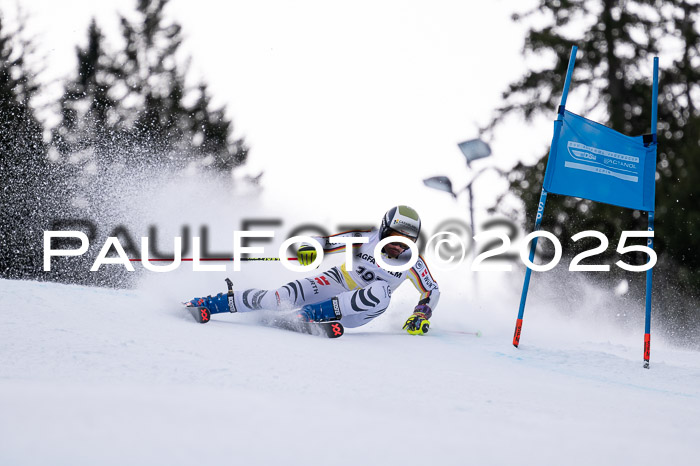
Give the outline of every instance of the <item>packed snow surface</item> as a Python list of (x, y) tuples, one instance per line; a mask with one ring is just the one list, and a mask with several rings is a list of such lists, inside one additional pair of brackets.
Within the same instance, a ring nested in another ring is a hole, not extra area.
[[(695, 465), (700, 454), (700, 355), (653, 339), (651, 370), (642, 369), (642, 332), (623, 333), (607, 332), (602, 324), (559, 318), (539, 311), (536, 302), (528, 308), (519, 350), (510, 345), (518, 303), (495, 292), (483, 292), (477, 297), (448, 289), (434, 316), (430, 334), (415, 337), (401, 331), (401, 322), (409, 315), (417, 295), (407, 284), (399, 289), (388, 312), (365, 327), (347, 330), (343, 338), (332, 340), (257, 325), (253, 315), (217, 315), (206, 325), (197, 324), (179, 301), (225, 289), (221, 273), (205, 273), (192, 280), (161, 273), (135, 290), (124, 291), (34, 282), (0, 280), (0, 465), (62, 465), (320, 464), (637, 465)], [(292, 272), (277, 270), (271, 278), (263, 272), (269, 264), (250, 264), (239, 286), (279, 286)], [(483, 330), (482, 338), (468, 333)]]

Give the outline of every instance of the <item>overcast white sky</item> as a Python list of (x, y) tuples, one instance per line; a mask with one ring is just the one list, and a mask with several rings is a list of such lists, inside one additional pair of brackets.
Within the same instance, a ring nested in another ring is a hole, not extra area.
[[(448, 195), (424, 188), (422, 178), (448, 174), (459, 189), (471, 178), (456, 143), (477, 136), (477, 125), (487, 123), (506, 86), (525, 71), (525, 60), (521, 55), (524, 27), (510, 21), (511, 12), (524, 10), (533, 2), (520, 0), (468, 1), (365, 1), (343, 2), (317, 1), (256, 1), (172, 0), (166, 12), (184, 27), (186, 51), (193, 57), (191, 85), (203, 77), (218, 102), (227, 106), (239, 136), (244, 136), (252, 149), (246, 172), (254, 174), (264, 169), (265, 200), (270, 206), (291, 205), (308, 207), (310, 222), (338, 216), (327, 212), (333, 205), (341, 208), (348, 221), (371, 221), (392, 205), (404, 203), (414, 206), (429, 222), (466, 211), (466, 197), (454, 202)], [(87, 25), (93, 15), (114, 45), (119, 39), (116, 11), (131, 13), (136, 1), (74, 0), (64, 1), (22, 0), (22, 8), (31, 15), (31, 25), (38, 30), (41, 50), (47, 57), (44, 79), (55, 83), (75, 70), (75, 45), (85, 43)], [(508, 168), (521, 159), (533, 161), (545, 151), (551, 137), (550, 118), (532, 126), (513, 121), (502, 129), (491, 143), (494, 156), (475, 164), (477, 169), (492, 164)], [(499, 188), (495, 178), (485, 174), (476, 185), (477, 205), (488, 206)], [(15, 0), (0, 0), (0, 8), (9, 18), (16, 7)]]

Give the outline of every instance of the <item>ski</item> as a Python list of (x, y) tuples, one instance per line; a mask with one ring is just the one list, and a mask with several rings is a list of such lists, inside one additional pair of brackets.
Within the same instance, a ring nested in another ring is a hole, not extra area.
[(200, 323), (206, 323), (210, 321), (211, 317), (210, 311), (205, 307), (200, 307), (194, 306), (189, 303), (185, 303), (185, 305), (195, 320)]
[[(322, 322), (307, 322), (300, 319), (295, 316), (275, 317), (267, 317), (259, 322), (263, 325), (306, 334), (331, 338), (338, 338), (344, 334), (344, 328), (342, 324), (336, 321)], [(209, 322), (211, 319), (210, 311), (205, 307), (194, 306), (189, 303), (184, 303), (192, 316), (196, 321), (203, 324)]]
[(338, 338), (344, 334), (344, 327), (339, 321), (317, 322), (307, 322), (295, 317), (293, 318), (267, 318), (261, 321), (261, 324), (267, 326), (306, 334), (331, 338)]

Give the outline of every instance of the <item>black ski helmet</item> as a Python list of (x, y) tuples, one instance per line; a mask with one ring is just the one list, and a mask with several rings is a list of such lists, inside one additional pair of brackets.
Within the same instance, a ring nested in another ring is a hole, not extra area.
[(411, 207), (403, 205), (399, 205), (392, 208), (384, 214), (380, 228), (380, 239), (384, 239), (392, 232), (405, 236), (415, 242), (418, 240), (421, 226), (421, 221), (417, 212)]

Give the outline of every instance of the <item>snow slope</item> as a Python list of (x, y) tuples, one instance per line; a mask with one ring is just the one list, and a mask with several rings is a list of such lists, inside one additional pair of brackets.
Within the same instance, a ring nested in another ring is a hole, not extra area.
[[(468, 312), (457, 312), (462, 296), (447, 296), (434, 317), (432, 332), (419, 338), (399, 331), (406, 312), (395, 310), (416, 298), (409, 290), (398, 296), (385, 316), (334, 341), (255, 325), (254, 316), (224, 315), (205, 325), (197, 324), (177, 301), (203, 291), (201, 282), (189, 285), (159, 276), (135, 291), (120, 291), (36, 282), (0, 281), (0, 465), (162, 464), (454, 464), (621, 465), (696, 464), (700, 453), (700, 354), (653, 343), (651, 370), (641, 368), (641, 332), (632, 339), (590, 340), (588, 332), (573, 332), (575, 326), (537, 317), (532, 308), (524, 326), (520, 350), (510, 346), (516, 306), (503, 313), (478, 305)], [(485, 334), (480, 338), (460, 332), (476, 330), (477, 324)], [(208, 284), (217, 283), (219, 274), (203, 274)], [(249, 275), (261, 277), (262, 271), (252, 270)]]

